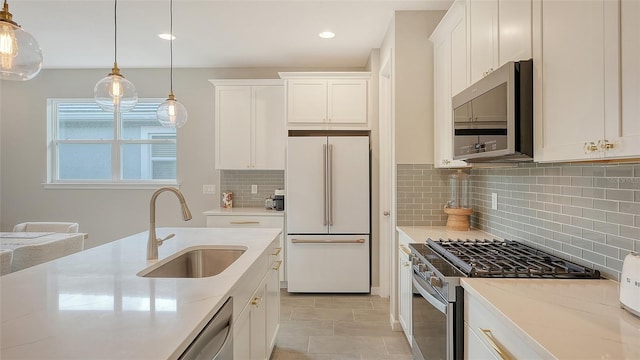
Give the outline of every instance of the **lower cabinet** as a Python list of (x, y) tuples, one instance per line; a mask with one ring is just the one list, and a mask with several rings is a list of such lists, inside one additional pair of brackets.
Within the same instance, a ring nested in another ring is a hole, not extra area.
[(247, 304), (233, 304), (244, 308), (233, 324), (233, 345), (234, 359), (249, 360), (264, 360), (269, 359), (274, 348), (279, 327), (280, 307), (280, 298), (279, 275), (282, 262), (279, 250), (266, 273)]
[(537, 359), (550, 358), (548, 353), (538, 353), (534, 348), (535, 341), (503, 317), (499, 315), (498, 310), (489, 308), (470, 293), (465, 290), (464, 301), (464, 317), (465, 327), (464, 331), (465, 347), (465, 359)]
[(411, 265), (410, 255), (410, 251), (408, 247), (408, 240), (401, 233), (400, 238), (400, 244), (398, 253), (399, 279), (399, 290), (398, 319), (407, 339), (410, 345), (412, 342), (412, 297), (413, 293), (412, 280), (413, 273)]

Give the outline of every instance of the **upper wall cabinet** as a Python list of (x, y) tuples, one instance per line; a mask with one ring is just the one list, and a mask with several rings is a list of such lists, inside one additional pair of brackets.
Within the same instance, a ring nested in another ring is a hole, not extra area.
[(468, 12), (468, 30), (470, 69), (470, 84), (474, 83), (490, 72), (509, 61), (525, 60), (531, 58), (531, 0), (466, 0)]
[(453, 160), (453, 154), (452, 137), (453, 133), (452, 118), (452, 96), (467, 87), (468, 79), (466, 27), (465, 5), (463, 1), (457, 1), (451, 7), (432, 34), (430, 39), (434, 45), (434, 134), (438, 135), (434, 137), (434, 164), (435, 168), (466, 167), (468, 163), (458, 160)]
[(359, 129), (368, 128), (368, 98), (370, 73), (364, 72), (328, 73), (323, 72), (287, 73), (281, 72), (280, 77), (285, 80), (286, 94), (287, 123), (289, 129), (344, 129), (355, 128)]
[(216, 169), (232, 169), (236, 170), (245, 169), (258, 170), (263, 169), (267, 170), (284, 169), (286, 130), (285, 132), (284, 87), (282, 80), (210, 80), (215, 86), (215, 153)]
[(636, 0), (599, 0), (575, 2), (570, 1), (535, 0), (533, 8), (534, 64), (535, 161), (571, 161), (639, 157), (640, 152), (640, 72), (637, 65), (640, 61), (640, 26), (637, 21), (640, 11), (640, 3)]

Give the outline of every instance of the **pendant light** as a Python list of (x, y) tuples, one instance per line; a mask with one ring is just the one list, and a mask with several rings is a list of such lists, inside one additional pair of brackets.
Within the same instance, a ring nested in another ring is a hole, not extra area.
[(114, 0), (114, 64), (111, 73), (97, 83), (94, 89), (95, 99), (96, 103), (105, 111), (112, 112), (128, 112), (137, 104), (138, 100), (137, 92), (134, 85), (129, 81), (125, 79), (117, 65), (117, 0)]
[(17, 23), (12, 20), (12, 15), (9, 11), (7, 0), (4, 0), (3, 8), (0, 12), (0, 79), (5, 80), (17, 80), (21, 81), (30, 80), (38, 74), (42, 66), (42, 52), (35, 38), (21, 28)]
[(179, 102), (175, 98), (173, 91), (173, 38), (174, 40), (173, 31), (173, 0), (170, 0), (170, 32), (171, 36), (170, 45), (170, 92), (167, 99), (159, 106), (156, 113), (158, 121), (165, 127), (181, 128), (187, 121), (188, 114), (186, 108)]

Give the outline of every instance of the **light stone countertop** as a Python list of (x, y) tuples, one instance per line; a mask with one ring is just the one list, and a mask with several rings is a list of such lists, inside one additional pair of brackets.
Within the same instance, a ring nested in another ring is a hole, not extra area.
[(229, 215), (233, 215), (256, 216), (284, 216), (285, 211), (279, 211), (262, 208), (217, 208), (219, 209), (214, 209), (203, 212), (204, 216)]
[(160, 260), (185, 248), (198, 245), (227, 245), (247, 247), (247, 251), (222, 273), (213, 277), (193, 279), (145, 278), (135, 275), (157, 261), (146, 261), (147, 231), (97, 247), (0, 277), (0, 359), (170, 359), (177, 358), (233, 291), (245, 273), (250, 276), (252, 267), (282, 230), (263, 228), (246, 229), (190, 228), (157, 228), (157, 236), (162, 237), (174, 232), (176, 236), (159, 247)]
[(619, 289), (618, 283), (612, 280), (495, 279), (465, 278), (460, 280), (463, 287), (486, 306), (493, 311), (493, 315), (507, 320), (517, 331), (521, 331), (535, 341), (543, 351), (558, 359), (640, 359), (640, 319), (620, 308), (618, 299)]
[[(619, 283), (613, 280), (513, 279), (462, 278), (461, 283), (464, 288), (479, 299), (487, 307), (494, 310), (494, 315), (500, 318), (506, 318), (513, 328), (532, 338), (538, 344), (542, 353), (548, 353), (558, 359), (631, 359), (636, 360), (640, 359), (640, 319), (620, 308), (619, 301)], [(425, 242), (427, 238), (498, 238), (481, 230), (459, 231), (451, 231), (442, 226), (398, 226), (397, 230), (409, 236), (413, 242)]]
[(455, 239), (478, 238), (501, 239), (481, 230), (472, 229), (468, 231), (459, 231), (449, 230), (444, 226), (398, 226), (397, 230), (405, 234), (412, 239), (412, 242), (419, 243), (424, 243), (429, 237), (436, 241), (441, 238), (446, 239), (448, 238)]

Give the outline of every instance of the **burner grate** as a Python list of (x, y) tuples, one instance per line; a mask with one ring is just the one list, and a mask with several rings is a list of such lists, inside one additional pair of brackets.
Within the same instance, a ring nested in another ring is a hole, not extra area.
[(441, 239), (437, 241), (428, 238), (427, 242), (430, 247), (444, 257), (470, 277), (517, 277), (540, 278), (600, 278), (600, 272), (568, 261), (521, 243), (507, 240), (467, 239), (463, 240)]

